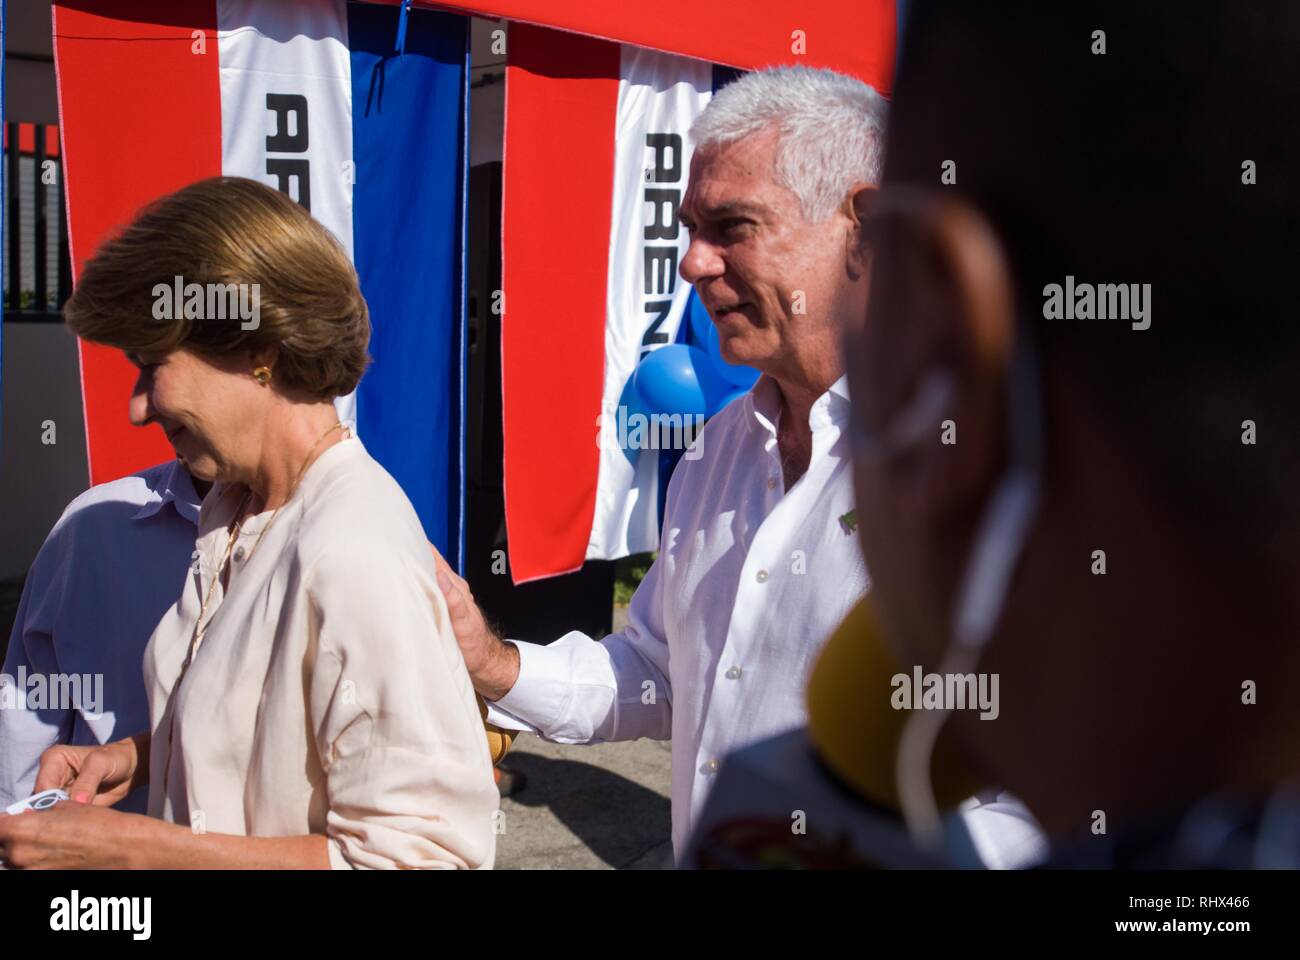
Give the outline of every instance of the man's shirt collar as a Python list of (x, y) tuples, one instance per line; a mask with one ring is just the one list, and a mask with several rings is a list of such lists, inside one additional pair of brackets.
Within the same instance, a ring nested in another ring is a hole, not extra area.
[[(814, 433), (830, 425), (842, 429), (847, 425), (850, 407), (847, 374), (843, 374), (814, 402), (809, 414), (810, 425)], [(745, 399), (752, 417), (749, 424), (752, 430), (756, 424), (775, 435), (782, 401), (781, 390), (772, 378), (764, 374), (759, 379)]]
[(133, 520), (141, 520), (155, 515), (170, 502), (179, 515), (198, 526), (200, 499), (194, 487), (193, 479), (180, 460), (176, 458), (158, 475), (155, 483), (150, 486), (148, 499), (132, 517)]

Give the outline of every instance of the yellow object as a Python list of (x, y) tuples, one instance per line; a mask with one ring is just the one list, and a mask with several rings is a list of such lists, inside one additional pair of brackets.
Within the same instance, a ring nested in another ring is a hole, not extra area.
[(484, 725), (492, 763), (495, 766), (503, 759), (508, 752), (516, 735), (514, 731), (503, 730), (487, 721), (488, 711), (484, 699), (476, 693), (476, 699)]
[[(904, 671), (896, 662), (884, 642), (879, 624), (866, 598), (851, 611), (832, 636), (813, 669), (808, 685), (809, 735), (821, 759), (849, 787), (877, 805), (900, 810), (896, 778), (897, 750), (910, 711), (891, 707), (892, 676)], [(985, 786), (970, 770), (945, 728), (935, 746), (931, 768), (933, 789), (939, 809), (950, 809)]]

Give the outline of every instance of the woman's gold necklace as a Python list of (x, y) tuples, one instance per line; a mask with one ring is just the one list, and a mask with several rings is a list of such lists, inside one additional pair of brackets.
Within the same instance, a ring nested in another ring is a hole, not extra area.
[[(251, 488), (241, 502), (236, 514), (237, 519), (231, 532), (221, 561), (216, 570), (206, 595), (201, 604), (194, 637), (191, 643), (188, 660), (192, 660), (193, 656), (202, 640), (210, 621), (204, 622), (205, 615), (223, 571), (226, 567), (242, 527), (242, 516), (252, 497)], [(277, 507), (261, 531), (248, 554), (250, 560), (284, 504), (291, 500), (316, 451), (329, 434), (344, 425), (341, 421), (337, 421), (322, 433), (309, 452), (293, 483), (284, 503)]]

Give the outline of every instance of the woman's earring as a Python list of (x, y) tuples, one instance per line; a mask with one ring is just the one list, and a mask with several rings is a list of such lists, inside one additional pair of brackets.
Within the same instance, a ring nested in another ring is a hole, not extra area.
[(267, 385), (271, 379), (271, 369), (267, 366), (263, 365), (255, 368), (252, 372), (252, 376), (263, 386)]

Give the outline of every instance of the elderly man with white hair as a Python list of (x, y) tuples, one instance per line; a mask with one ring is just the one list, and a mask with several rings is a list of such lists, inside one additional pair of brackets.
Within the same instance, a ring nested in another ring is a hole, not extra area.
[(626, 629), (598, 642), (575, 631), (546, 646), (502, 640), (485, 623), (464, 581), (445, 570), (441, 582), (473, 683), (490, 704), (491, 721), (563, 743), (672, 738), (672, 842), (678, 858), (725, 754), (806, 722), (805, 681), (826, 639), (868, 588), (868, 575), (856, 543), (847, 426), (850, 406), (840, 349), (842, 323), (865, 312), (868, 270), (859, 233), (879, 179), (887, 106), (870, 86), (831, 71), (794, 67), (751, 72), (719, 91), (691, 128), (695, 149), (679, 217), (691, 236), (679, 273), (693, 285), (718, 330), (721, 353), (730, 362), (751, 365), (763, 374), (752, 390), (715, 415), (697, 441), (701, 456), (680, 461), (668, 487), (659, 554), (631, 601)]

